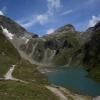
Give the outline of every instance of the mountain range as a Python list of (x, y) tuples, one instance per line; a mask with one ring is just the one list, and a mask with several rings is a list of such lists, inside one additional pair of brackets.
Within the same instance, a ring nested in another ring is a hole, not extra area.
[[(45, 89), (42, 85), (44, 84), (48, 84), (47, 79), (46, 77), (39, 72), (39, 68), (50, 67), (61, 67), (65, 65), (69, 67), (72, 66), (80, 66), (84, 66), (85, 70), (87, 70), (89, 75), (88, 76), (98, 82), (100, 82), (100, 22), (99, 22), (93, 27), (88, 28), (85, 32), (81, 32), (77, 31), (73, 25), (69, 24), (61, 27), (56, 30), (52, 33), (51, 34), (40, 37), (37, 34), (28, 32), (27, 30), (11, 19), (5, 16), (0, 15), (0, 77), (2, 78), (7, 71), (10, 67), (11, 65), (15, 65), (18, 67), (16, 67), (13, 75), (17, 78), (21, 79), (25, 81), (29, 81), (30, 83), (30, 88), (26, 85), (23, 86), (21, 83), (16, 83), (17, 86), (18, 84), (18, 88), (23, 87), (22, 89), (21, 96), (22, 100), (24, 100), (23, 94), (24, 90), (25, 89), (31, 91), (30, 93), (26, 93), (26, 98), (27, 96), (32, 94), (32, 91), (37, 94), (38, 92), (38, 99), (33, 99), (36, 100), (51, 100), (51, 99), (47, 99), (48, 95), (49, 93), (52, 99), (53, 100), (57, 100), (57, 98), (49, 91)], [(14, 84), (9, 81), (7, 82), (9, 83), (0, 82), (0, 87), (4, 86), (5, 83), (7, 88), (9, 88), (7, 91), (9, 92), (9, 96), (7, 93), (8, 98), (9, 98), (10, 94), (12, 91), (10, 91), (10, 85), (12, 85), (12, 90), (14, 89), (18, 90), (17, 89)], [(35, 81), (34, 85), (36, 86), (34, 88), (32, 85), (32, 81)], [(43, 99), (39, 99), (43, 94)], [(29, 100), (33, 100), (31, 96)], [(2, 91), (1, 89), (0, 92), (4, 91), (2, 87)], [(14, 99), (12, 95), (12, 99), (12, 100), (13, 100)], [(34, 93), (34, 98), (36, 97)], [(44, 90), (44, 93), (41, 91)], [(1, 96), (3, 94), (1, 93), (0, 93)], [(40, 86), (36, 85), (39, 84)], [(11, 100), (11, 99), (9, 99), (6, 100)]]

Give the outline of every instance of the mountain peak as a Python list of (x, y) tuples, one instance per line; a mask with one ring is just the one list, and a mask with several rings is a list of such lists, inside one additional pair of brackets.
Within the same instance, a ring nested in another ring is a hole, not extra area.
[(62, 27), (61, 27), (54, 32), (58, 32), (69, 31), (75, 31), (75, 29), (73, 25), (69, 24), (66, 25)]
[[(26, 30), (14, 21), (8, 17), (0, 15), (0, 26), (2, 26), (2, 27), (7, 29), (10, 33), (15, 34), (18, 36), (24, 35), (22, 34), (28, 31), (26, 31)], [(13, 27), (13, 28), (12, 29), (12, 27)]]
[(100, 21), (98, 21), (95, 26), (94, 25), (95, 30), (100, 30)]

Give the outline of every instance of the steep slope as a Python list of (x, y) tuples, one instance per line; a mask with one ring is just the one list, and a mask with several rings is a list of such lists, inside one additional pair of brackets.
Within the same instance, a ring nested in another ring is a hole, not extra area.
[(100, 22), (98, 22), (93, 28), (92, 32), (91, 30), (92, 34), (92, 35), (90, 39), (86, 44), (85, 42), (84, 49), (84, 54), (83, 63), (86, 67), (87, 65), (87, 67), (89, 71), (90, 76), (91, 76), (96, 80), (100, 82)]
[[(0, 28), (0, 100), (12, 100), (16, 99), (21, 100), (51, 100), (58, 100), (58, 98), (51, 92), (47, 89), (46, 90), (45, 85), (49, 85), (48, 84), (46, 77), (39, 72), (36, 68), (38, 66), (30, 64), (29, 62), (21, 58), (18, 52), (8, 39), (6, 37), (3, 32), (2, 28)], [(13, 73), (12, 74), (14, 78), (19, 79), (17, 82), (17, 80), (13, 81), (9, 79), (7, 80), (4, 79), (4, 77), (12, 65), (15, 65), (15, 68)], [(24, 81), (27, 81), (27, 83), (23, 83), (25, 82)], [(19, 81), (20, 80), (21, 80), (24, 82)]]
[(20, 53), (19, 47), (21, 46), (19, 45), (26, 44), (29, 40), (29, 39), (33, 38), (37, 38), (39, 36), (33, 33), (31, 33), (29, 32), (17, 23), (11, 19), (5, 16), (0, 15), (0, 27), (3, 31), (3, 34), (11, 41), (15, 48), (17, 48), (18, 52)]
[(11, 65), (16, 64), (19, 60), (20, 62), (20, 58), (21, 59), (19, 54), (15, 48), (13, 46), (6, 38), (3, 34), (2, 31), (1, 27), (0, 30), (0, 77), (2, 77), (7, 71)]
[(13, 34), (17, 37), (22, 37), (26, 35), (29, 35), (27, 36), (32, 35), (34, 36), (32, 37), (36, 36), (36, 34), (28, 32), (27, 31), (27, 30), (14, 21), (11, 19), (9, 17), (0, 15), (0, 26), (2, 26), (2, 27), (7, 29), (9, 32)]
[[(74, 65), (79, 65), (86, 66), (86, 68), (88, 68), (90, 75), (91, 76), (98, 81), (100, 81), (100, 69), (99, 65), (100, 61), (100, 52), (99, 54), (100, 48), (100, 44), (99, 46), (100, 40), (99, 34), (100, 32), (100, 26), (99, 22), (95, 27), (94, 26), (90, 32), (88, 37), (84, 36), (84, 39), (80, 33), (81, 32), (77, 32), (73, 26), (69, 24), (62, 27), (58, 29), (53, 33), (42, 37), (38, 37), (38, 35), (30, 33), (28, 32), (22, 27), (15, 22), (8, 18), (4, 16), (0, 16), (0, 99), (7, 100), (19, 99), (26, 100), (55, 100), (60, 100), (53, 94), (55, 94), (61, 98), (66, 98), (75, 100), (73, 98), (74, 93), (68, 93), (64, 90), (59, 90), (59, 86), (58, 88), (54, 87), (50, 87), (49, 90), (45, 87), (49, 84), (45, 76), (38, 71), (37, 65), (49, 67), (53, 66)], [(12, 76), (19, 80), (15, 80), (11, 81), (11, 80), (6, 81), (3, 80), (6, 73), (10, 68), (12, 65), (17, 66), (13, 70)], [(83, 98), (88, 98), (82, 96), (82, 100), (87, 100)], [(90, 96), (88, 100), (92, 100)], [(88, 31), (86, 31), (85, 34), (88, 34)], [(50, 89), (52, 92), (49, 91)], [(23, 81), (18, 81), (21, 80)]]
[[(67, 64), (71, 64), (72, 58), (72, 56), (77, 49), (79, 49), (81, 45), (83, 42), (82, 38), (80, 36), (80, 32), (77, 32), (73, 26), (69, 24), (59, 28), (55, 32), (50, 35), (46, 35), (42, 37), (38, 37), (38, 35), (28, 32), (22, 27), (18, 24), (9, 18), (4, 16), (0, 16), (0, 26), (2, 29), (4, 34), (11, 42), (18, 51), (23, 58), (29, 60), (31, 63), (46, 66), (61, 66)], [(77, 61), (77, 63), (81, 63), (79, 62)]]
[[(99, 58), (100, 44), (99, 46), (100, 40), (99, 34), (100, 32), (100, 22), (93, 27), (92, 27), (88, 29), (84, 32), (77, 32), (73, 26), (69, 24), (62, 27), (61, 27), (51, 34), (50, 35), (46, 35), (42, 37), (38, 37), (38, 35), (28, 32), (22, 27), (12, 20), (10, 18), (3, 16), (0, 15), (0, 27), (3, 31), (3, 33), (14, 46), (18, 51), (23, 58), (29, 61), (33, 64), (46, 67), (57, 66), (69, 65), (86, 66), (85, 68), (86, 68), (89, 70), (91, 70), (90, 73), (93, 73), (96, 69), (93, 71), (92, 69), (97, 67), (94, 66), (99, 66), (100, 59)], [(95, 74), (98, 74), (97, 78), (98, 76), (99, 78), (99, 67), (96, 68), (98, 69), (97, 73), (91, 74), (91, 76), (95, 77)]]
[(74, 51), (76, 51), (79, 47), (80, 49), (81, 44), (82, 44), (79, 34), (79, 32), (75, 31), (74, 27), (71, 25), (67, 25), (65, 26), (60, 28), (50, 35), (48, 35), (38, 38), (34, 38), (30, 39), (28, 43), (20, 46), (20, 50), (24, 51), (27, 55), (32, 61), (40, 64), (41, 63), (45, 65), (46, 66), (59, 66), (67, 64), (70, 62), (71, 62), (71, 56), (73, 55)]

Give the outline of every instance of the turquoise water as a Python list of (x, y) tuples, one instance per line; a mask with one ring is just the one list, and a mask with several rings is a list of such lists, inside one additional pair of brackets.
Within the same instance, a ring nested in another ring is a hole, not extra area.
[(88, 73), (82, 68), (77, 68), (73, 67), (75, 68), (69, 67), (71, 68), (65, 68), (59, 69), (56, 71), (51, 72), (47, 73), (48, 79), (50, 83), (57, 85), (62, 86), (66, 88), (68, 88), (76, 92), (81, 94), (95, 96), (99, 96), (100, 94), (100, 83), (97, 83), (91, 79), (90, 80), (87, 76)]

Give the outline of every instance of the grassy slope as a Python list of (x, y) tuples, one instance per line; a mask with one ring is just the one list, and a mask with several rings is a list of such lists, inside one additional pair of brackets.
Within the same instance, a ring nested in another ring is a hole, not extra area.
[(38, 71), (36, 68), (36, 65), (33, 65), (29, 63), (30, 62), (24, 60), (20, 58), (20, 56), (17, 51), (13, 46), (6, 38), (2, 33), (1, 29), (0, 32), (0, 77), (2, 78), (7, 71), (8, 71), (12, 64), (15, 64), (16, 66), (16, 67), (13, 74), (14, 77), (30, 82), (28, 84), (20, 83), (21, 82), (9, 81), (0, 81), (0, 100), (2, 99), (3, 100), (57, 100), (57, 99), (54, 95), (54, 94), (50, 92), (50, 91), (45, 88), (45, 84), (46, 86), (48, 83), (45, 77), (40, 73)]
[[(61, 49), (61, 52), (54, 58), (54, 62), (58, 65), (64, 65), (69, 63), (75, 53), (80, 47), (82, 44), (82, 40), (75, 34), (77, 33), (69, 32), (68, 33), (64, 33), (62, 36), (62, 34), (59, 36), (61, 40), (67, 40), (69, 45), (71, 45), (67, 48)], [(58, 39), (59, 39), (59, 38), (58, 37)], [(72, 63), (72, 62), (71, 61), (71, 63)]]
[(85, 52), (84, 53), (85, 55), (83, 60), (85, 65), (86, 65), (89, 71), (89, 76), (95, 80), (99, 82), (100, 82), (100, 31), (95, 31), (91, 39), (85, 46)]
[(23, 84), (19, 82), (11, 81), (5, 81), (7, 82), (3, 81), (1, 82), (0, 83), (0, 100), (57, 100), (57, 99), (52, 93), (42, 86), (37, 84)]
[(48, 82), (45, 76), (39, 72), (36, 68), (38, 66), (29, 63), (28, 61), (22, 60), (21, 59), (20, 64), (17, 64), (15, 69), (13, 73), (13, 76), (19, 79), (33, 83), (33, 82), (37, 84), (48, 84)]
[(5, 37), (2, 33), (1, 29), (0, 31), (0, 77), (4, 77), (2, 76), (8, 71), (9, 67), (11, 67), (12, 64), (16, 64), (20, 59), (20, 56), (17, 51), (12, 45)]

